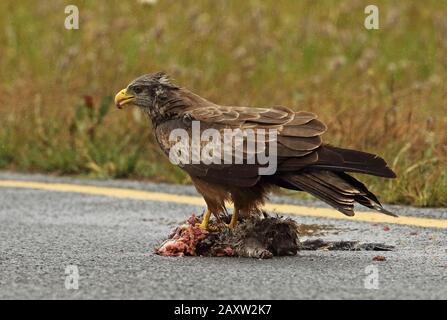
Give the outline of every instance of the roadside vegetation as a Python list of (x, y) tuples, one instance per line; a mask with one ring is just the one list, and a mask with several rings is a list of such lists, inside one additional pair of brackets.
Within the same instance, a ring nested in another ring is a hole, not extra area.
[(364, 9), (369, 1), (353, 0), (339, 2), (330, 0), (314, 1), (196, 1), (158, 0), (145, 5), (142, 1), (72, 1), (80, 9), (80, 30), (64, 29), (66, 1), (0, 1), (0, 169), (105, 178), (145, 179), (188, 184), (188, 177), (169, 163), (156, 146), (145, 117), (136, 110), (120, 111), (113, 107), (112, 96), (135, 77), (148, 72), (164, 70), (178, 83), (213, 101), (230, 105), (286, 105), (296, 109), (316, 112), (329, 128), (325, 142), (381, 154), (400, 177), (392, 181), (373, 177), (362, 178), (384, 202), (428, 206), (447, 206), (447, 7), (443, 1), (374, 1), (380, 10), (380, 30), (367, 30), (363, 27)]

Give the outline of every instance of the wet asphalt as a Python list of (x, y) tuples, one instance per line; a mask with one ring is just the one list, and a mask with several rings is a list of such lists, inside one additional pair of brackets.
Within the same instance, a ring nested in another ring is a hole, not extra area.
[[(259, 260), (247, 258), (163, 257), (154, 254), (154, 249), (171, 231), (193, 213), (200, 214), (204, 208), (190, 205), (116, 198), (92, 195), (14, 188), (0, 188), (0, 299), (317, 299), (447, 299), (447, 230), (305, 217), (292, 217), (300, 223), (330, 226), (325, 232), (303, 238), (303, 240), (320, 238), (326, 241), (359, 241), (363, 243), (381, 243), (395, 246), (395, 250), (386, 252), (364, 251), (300, 251), (297, 256)], [(101, 181), (53, 177), (41, 175), (25, 175), (3, 172), (0, 179), (73, 183), (139, 189), (177, 194), (196, 194), (192, 187), (129, 181)], [(447, 218), (447, 209), (423, 209), (403, 207), (393, 207), (399, 214), (434, 218)], [(272, 201), (314, 206), (325, 206), (318, 202), (274, 196)], [(385, 261), (374, 261), (378, 255), (385, 257)]]

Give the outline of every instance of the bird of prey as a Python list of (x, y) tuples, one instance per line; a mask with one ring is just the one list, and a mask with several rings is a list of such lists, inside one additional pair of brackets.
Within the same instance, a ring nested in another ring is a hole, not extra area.
[[(179, 164), (189, 175), (198, 192), (203, 196), (207, 206), (200, 227), (207, 229), (211, 213), (220, 221), (226, 212), (225, 202), (233, 202), (234, 208), (229, 227), (234, 228), (239, 220), (260, 212), (268, 193), (274, 188), (278, 187), (307, 192), (327, 203), (347, 216), (354, 216), (354, 204), (357, 203), (387, 215), (396, 216), (383, 208), (376, 196), (362, 183), (347, 173), (358, 173), (390, 178), (396, 177), (395, 173), (389, 168), (384, 160), (377, 155), (323, 144), (321, 136), (327, 129), (314, 113), (300, 111), (296, 112), (284, 106), (262, 107), (223, 106), (213, 103), (190, 91), (174, 84), (165, 73), (159, 72), (141, 76), (133, 81), (116, 95), (115, 104), (120, 109), (127, 105), (136, 105), (150, 118), (157, 142), (165, 154), (169, 155), (174, 142), (169, 139), (171, 131), (181, 128), (191, 135), (193, 123), (200, 123), (200, 132), (212, 128), (221, 132), (226, 129), (276, 130), (277, 136), (272, 140), (266, 139), (265, 144), (275, 143), (277, 164), (275, 172), (261, 176), (259, 169), (264, 165), (257, 160), (251, 163), (205, 163), (204, 161)], [(242, 145), (233, 144), (232, 148), (243, 148), (243, 159), (248, 157), (247, 140)]]

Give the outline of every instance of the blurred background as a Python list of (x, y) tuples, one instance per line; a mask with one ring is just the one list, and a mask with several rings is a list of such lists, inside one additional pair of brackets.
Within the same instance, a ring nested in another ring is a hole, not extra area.
[[(63, 1), (2, 0), (0, 7), (0, 169), (102, 178), (129, 178), (181, 183), (189, 183), (187, 176), (169, 162), (155, 144), (146, 118), (135, 109), (120, 111), (113, 106), (112, 97), (135, 77), (148, 72), (165, 71), (179, 84), (218, 104), (260, 106), (282, 104), (295, 109), (316, 112), (329, 127), (325, 142), (379, 154), (387, 160), (400, 177), (392, 181), (371, 177), (362, 178), (384, 202), (429, 206), (447, 206), (447, 2), (434, 0), (416, 1), (311, 0), (307, 1), (290, 0), (204, 1), (193, 0)], [(364, 8), (372, 2), (380, 8), (380, 30), (366, 30)], [(80, 13), (79, 30), (65, 30), (65, 7), (71, 4), (78, 6)]]

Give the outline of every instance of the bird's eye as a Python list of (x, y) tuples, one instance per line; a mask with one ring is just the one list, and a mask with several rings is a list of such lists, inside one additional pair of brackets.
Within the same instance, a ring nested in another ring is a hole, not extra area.
[(134, 87), (133, 90), (136, 94), (140, 94), (143, 90), (141, 86), (140, 88), (138, 85), (138, 87)]

